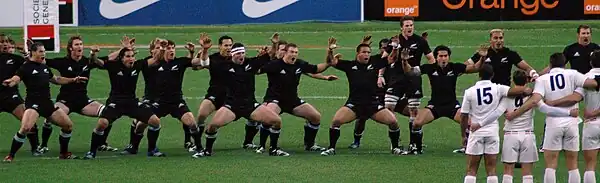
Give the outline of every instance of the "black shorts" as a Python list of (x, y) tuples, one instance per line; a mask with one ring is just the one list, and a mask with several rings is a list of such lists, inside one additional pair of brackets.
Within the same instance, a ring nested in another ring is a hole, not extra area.
[(56, 100), (56, 102), (59, 102), (63, 104), (67, 107), (69, 108), (69, 113), (74, 112), (79, 113), (77, 114), (82, 114), (82, 110), (88, 105), (95, 101), (91, 99), (87, 96), (70, 96), (72, 97), (65, 96), (61, 96), (59, 95)]
[(55, 106), (51, 99), (28, 99), (26, 100), (25, 101), (25, 108), (28, 109), (33, 109), (39, 113), (39, 115), (47, 119), (57, 110), (60, 108), (56, 107)]
[(455, 104), (437, 105), (436, 105), (432, 103), (430, 101), (426, 107), (428, 109), (429, 109), (434, 117), (434, 119), (438, 119), (442, 117), (446, 117), (451, 119), (455, 119), (454, 118), (457, 112), (461, 107), (460, 103), (457, 100)]
[(13, 94), (0, 95), (0, 113), (3, 112), (11, 113), (20, 105), (24, 103), (24, 101), (22, 97), (17, 93), (13, 93)]
[(147, 123), (150, 118), (154, 115), (151, 108), (143, 103), (136, 100), (122, 101), (116, 101), (106, 100), (106, 106), (100, 117), (106, 119), (111, 123), (118, 119), (124, 115), (142, 122)]
[(398, 85), (400, 86), (392, 86), (388, 88), (385, 90), (384, 99), (382, 103), (388, 105), (395, 105), (397, 106), (402, 100), (406, 100), (407, 99), (406, 94), (406, 86)]
[(218, 93), (210, 92), (205, 95), (204, 99), (211, 101), (213, 105), (214, 105), (216, 109), (218, 109), (223, 106), (224, 106), (226, 96), (225, 93)]
[(235, 121), (243, 117), (249, 120), (251, 115), (260, 105), (260, 104), (255, 101), (254, 102), (236, 103), (234, 103), (230, 104), (226, 103), (222, 106), (225, 107), (229, 109), (234, 113), (236, 117), (234, 120)]
[(284, 99), (279, 99), (281, 100), (270, 98), (266, 98), (264, 99), (264, 103), (268, 104), (269, 103), (274, 103), (278, 105), (281, 109), (281, 110), (280, 114), (284, 112), (289, 114), (293, 114), (293, 109), (307, 102), (297, 97), (294, 98)]
[(418, 99), (423, 98), (423, 96), (422, 81), (421, 76), (408, 76), (408, 81), (409, 79), (408, 85), (406, 88), (406, 97), (410, 99)]
[(382, 110), (387, 109), (378, 101), (371, 102), (369, 103), (358, 103), (351, 101), (347, 101), (344, 106), (352, 110), (355, 114), (357, 119), (368, 119), (372, 117), (373, 115)]
[(190, 110), (185, 101), (185, 100), (181, 99), (180, 100), (171, 102), (155, 102), (151, 104), (152, 108), (153, 111), (155, 115), (160, 118), (170, 115), (174, 118), (181, 120), (181, 117), (186, 113), (190, 112)]

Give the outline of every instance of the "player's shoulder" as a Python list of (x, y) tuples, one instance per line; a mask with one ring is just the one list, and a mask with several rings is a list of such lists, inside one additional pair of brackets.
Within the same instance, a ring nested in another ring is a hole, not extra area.
[(570, 44), (565, 47), (566, 50), (571, 50), (569, 49), (577, 48), (579, 45), (580, 44), (576, 42), (571, 44)]

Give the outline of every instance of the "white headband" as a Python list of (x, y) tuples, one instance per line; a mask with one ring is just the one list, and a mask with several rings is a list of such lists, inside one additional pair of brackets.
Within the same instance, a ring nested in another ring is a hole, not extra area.
[(232, 56), (238, 53), (245, 52), (245, 48), (243, 47), (235, 47), (237, 48), (233, 48), (231, 51)]

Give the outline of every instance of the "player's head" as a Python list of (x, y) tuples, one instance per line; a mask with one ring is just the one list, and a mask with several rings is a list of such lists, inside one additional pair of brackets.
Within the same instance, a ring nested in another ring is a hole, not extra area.
[(7, 52), (10, 53), (15, 53), (16, 49), (16, 42), (12, 39), (9, 38), (8, 43), (9, 43), (8, 45)]
[(171, 40), (167, 40), (167, 44), (165, 54), (165, 60), (166, 60), (170, 61), (175, 59), (175, 57), (176, 49), (175, 51), (176, 46), (175, 42)]
[(440, 45), (436, 47), (433, 52), (434, 54), (435, 59), (439, 66), (444, 67), (448, 64), (449, 60), (450, 60), (451, 50), (450, 48), (444, 45)]
[(237, 64), (243, 64), (246, 54), (245, 56), (245, 49), (243, 44), (239, 43), (234, 43), (231, 48), (231, 51), (232, 61)]
[(582, 45), (588, 45), (591, 41), (592, 37), (591, 32), (592, 34), (592, 30), (590, 26), (588, 25), (579, 25), (577, 29), (578, 39), (578, 43)]
[(490, 45), (492, 49), (500, 49), (504, 47), (504, 33), (502, 29), (492, 29), (490, 32)]
[(371, 49), (369, 45), (367, 44), (359, 44), (356, 48), (356, 57), (357, 61), (364, 64), (368, 63), (371, 53)]
[(491, 64), (482, 64), (480, 69), (479, 72), (479, 76), (481, 80), (491, 80), (493, 78), (494, 74), (493, 68)]
[(8, 40), (10, 39), (7, 35), (3, 34), (0, 34), (0, 53), (3, 53), (8, 51), (8, 43), (9, 45)]
[(233, 43), (233, 38), (229, 36), (225, 35), (226, 36), (221, 36), (218, 41), (220, 53), (223, 56), (229, 56), (231, 55), (231, 51)]
[(291, 64), (295, 63), (296, 60), (298, 56), (298, 47), (296, 44), (292, 43), (288, 43), (285, 48), (286, 52), (285, 51), (285, 55), (283, 58), (284, 61)]
[(276, 58), (278, 59), (282, 59), (286, 53), (286, 45), (289, 44), (285, 41), (281, 40), (276, 44), (278, 45), (276, 54)]
[(593, 51), (590, 57), (590, 63), (593, 68), (600, 68), (600, 50), (596, 50), (594, 51)]
[(524, 72), (526, 71), (520, 70), (519, 69), (514, 72), (513, 73), (513, 80), (514, 84), (518, 86), (522, 86), (526, 85), (529, 79), (529, 76)]
[(120, 60), (125, 66), (129, 68), (133, 67), (136, 60), (135, 57), (135, 53), (133, 49), (129, 48), (124, 48), (119, 51), (119, 56), (118, 54), (117, 60)]
[(155, 45), (156, 40), (160, 39), (161, 38), (156, 38), (150, 42), (149, 45), (149, 49), (150, 55), (154, 55), (151, 53), (156, 52), (160, 51), (160, 46)]
[(412, 36), (414, 32), (414, 17), (410, 16), (403, 16), (400, 21), (401, 26), (402, 30), (402, 35), (407, 36)]
[(29, 48), (30, 48), (31, 60), (37, 62), (43, 62), (45, 59), (45, 49), (43, 44), (38, 42), (34, 42), (36, 43), (31, 44)]
[(79, 58), (79, 57), (83, 56), (83, 51), (84, 47), (83, 44), (82, 37), (78, 35), (74, 35), (76, 36), (71, 36), (68, 41), (67, 48), (67, 55), (70, 57), (75, 57)]
[(550, 67), (553, 68), (563, 68), (566, 64), (566, 59), (563, 53), (560, 53), (556, 52), (558, 53), (553, 53), (550, 57)]
[(379, 44), (379, 48), (381, 54), (382, 53), (386, 51), (389, 43), (390, 43), (390, 39), (385, 38), (380, 40), (378, 46)]

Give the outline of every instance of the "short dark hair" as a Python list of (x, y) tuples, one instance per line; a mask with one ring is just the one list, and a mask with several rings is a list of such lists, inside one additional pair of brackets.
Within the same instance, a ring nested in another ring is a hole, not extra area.
[(359, 50), (363, 47), (367, 47), (370, 48), (370, 46), (371, 45), (362, 43), (360, 44), (356, 47), (356, 51), (357, 53), (361, 51)]
[(441, 51), (446, 51), (448, 52), (448, 56), (452, 55), (451, 54), (451, 49), (448, 47), (444, 45), (440, 45), (436, 47), (433, 52), (435, 58), (439, 57), (438, 56), (438, 52)]
[(39, 51), (37, 50), (41, 47), (44, 47), (44, 45), (40, 42), (35, 42), (29, 46), (30, 51), (32, 52)]
[(296, 44), (292, 43), (287, 43), (285, 47), (285, 50), (287, 50), (292, 47), (297, 48), (298, 46)]
[(229, 36), (225, 35), (223, 36), (221, 36), (218, 41), (218, 44), (221, 45), (222, 44), (224, 40), (228, 39), (232, 40), (233, 43), (233, 38)]
[(559, 67), (564, 67), (566, 63), (566, 59), (563, 53), (556, 52), (558, 53), (553, 53), (550, 57), (550, 65), (552, 68)]
[(390, 39), (385, 38), (383, 39), (382, 39), (379, 41), (379, 45), (378, 43), (380, 49), (381, 49), (383, 44), (385, 43), (389, 43), (390, 41)]
[(413, 21), (415, 20), (414, 17), (407, 15), (403, 16), (400, 20), (401, 26), (403, 26), (405, 21)]
[(73, 41), (76, 40), (81, 40), (82, 42), (82, 37), (79, 35), (73, 35), (75, 36), (71, 36), (68, 41), (67, 50), (67, 54), (69, 57), (71, 53), (70, 53), (73, 46)]
[(579, 25), (577, 29), (577, 30), (578, 35), (580, 33), (582, 29), (589, 29), (591, 34), (592, 30), (592, 29), (589, 25), (583, 24), (581, 25)]
[(494, 74), (493, 68), (491, 64), (486, 64), (488, 63), (481, 65), (481, 67), (479, 71), (479, 77), (483, 80), (488, 80), (492, 79), (492, 78)]
[(172, 46), (170, 45), (175, 46), (176, 45), (174, 41), (170, 40), (167, 40), (167, 46)]
[(129, 48), (122, 48), (119, 52), (119, 53), (116, 59), (118, 61), (123, 61), (121, 60), (125, 57), (125, 53), (130, 51), (134, 52), (134, 56), (135, 55), (135, 51), (133, 49)]
[(591, 66), (595, 68), (600, 68), (600, 50), (596, 50), (594, 51), (593, 51), (590, 57)]
[(517, 71), (513, 72), (513, 80), (515, 84), (519, 86), (522, 86), (526, 85), (529, 78), (529, 76), (524, 72), (526, 71), (520, 70), (515, 70)]

